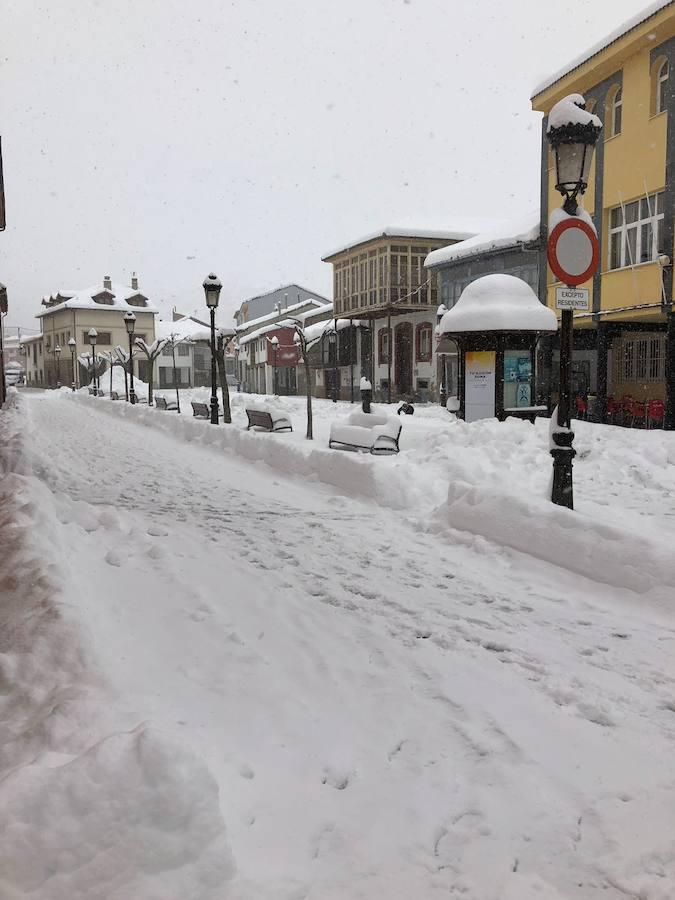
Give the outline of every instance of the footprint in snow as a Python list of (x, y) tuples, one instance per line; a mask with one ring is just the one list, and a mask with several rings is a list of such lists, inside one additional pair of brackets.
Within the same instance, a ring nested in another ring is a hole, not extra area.
[(109, 549), (105, 556), (105, 561), (110, 565), (116, 567), (121, 567), (128, 556), (119, 549)]
[(350, 780), (350, 773), (343, 771), (337, 770), (331, 767), (325, 767), (323, 776), (321, 780), (324, 785), (328, 784), (337, 790), (343, 791), (349, 786)]

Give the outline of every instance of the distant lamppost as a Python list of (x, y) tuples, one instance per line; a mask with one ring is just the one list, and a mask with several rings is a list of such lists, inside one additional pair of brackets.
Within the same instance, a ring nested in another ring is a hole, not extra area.
[(210, 420), (211, 424), (218, 424), (218, 408), (216, 374), (216, 347), (215, 324), (215, 312), (218, 305), (222, 284), (219, 278), (213, 272), (207, 276), (203, 283), (205, 293), (206, 303), (210, 313), (211, 345), (211, 390), (210, 409), (211, 415)]
[(56, 358), (57, 370), (57, 384), (56, 386), (58, 390), (61, 387), (60, 378), (60, 360), (61, 348), (59, 344), (57, 344), (54, 349), (54, 353)]
[[(600, 119), (586, 111), (583, 97), (573, 94), (558, 102), (549, 113), (547, 136), (555, 158), (556, 190), (564, 197), (563, 210), (569, 216), (577, 218), (580, 214), (578, 199), (587, 188), (594, 148), (602, 128)], [(570, 426), (572, 358), (573, 354), (573, 309), (564, 307), (561, 312), (559, 394), (557, 429), (552, 428), (553, 484), (551, 500), (558, 505), (573, 509), (573, 459), (575, 452), (572, 445), (574, 436)], [(575, 287), (580, 281), (570, 280), (568, 286)], [(551, 243), (549, 242), (549, 261), (551, 261)], [(593, 273), (589, 270), (587, 278)]]
[(88, 337), (91, 348), (92, 370), (92, 375), (94, 394), (98, 396), (98, 390), (96, 372), (95, 350), (97, 339), (97, 333), (96, 329), (92, 327), (88, 332)]
[[(447, 371), (445, 354), (438, 353), (440, 375), (439, 382), (439, 403), (444, 409), (447, 404)], [(447, 311), (447, 307), (442, 303), (438, 308), (436, 313), (437, 319), (437, 334), (440, 334), (440, 324), (443, 317)]]
[(333, 403), (337, 403), (337, 380), (338, 376), (337, 357), (337, 331), (334, 329), (328, 333), (329, 351), (329, 362), (333, 361), (333, 368), (332, 389), (331, 391)]
[(275, 397), (278, 393), (277, 370), (277, 357), (279, 345), (279, 338), (275, 335), (270, 339), (270, 343), (272, 347), (273, 355), (273, 364), (274, 368), (273, 381), (273, 390)]
[(136, 396), (134, 390), (133, 357), (133, 342), (136, 319), (134, 312), (129, 311), (123, 316), (128, 336), (129, 344), (129, 360), (130, 380), (129, 401), (133, 406), (136, 402)]
[(72, 336), (68, 341), (68, 345), (71, 352), (71, 373), (72, 377), (71, 388), (73, 392), (76, 390), (76, 369), (75, 367), (76, 363), (75, 359), (76, 349), (76, 341)]

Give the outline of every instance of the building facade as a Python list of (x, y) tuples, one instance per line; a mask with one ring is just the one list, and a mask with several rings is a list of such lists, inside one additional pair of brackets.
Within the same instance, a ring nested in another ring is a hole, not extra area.
[(253, 393), (272, 393), (274, 354), (271, 348), (271, 340), (275, 335), (279, 342), (277, 352), (277, 383), (283, 385), (285, 393), (297, 393), (297, 353), (293, 340), (293, 326), (281, 324), (291, 316), (302, 323), (329, 318), (332, 314), (332, 304), (324, 298), (317, 298), (312, 296), (286, 307), (281, 307), (237, 327), (237, 378), (242, 390)]
[[(524, 280), (538, 295), (542, 240), (539, 210), (533, 210), (513, 220), (496, 224), (489, 230), (463, 241), (431, 252), (425, 262), (428, 270), (436, 274), (439, 284), (440, 309), (449, 310), (455, 306), (465, 288), (480, 277), (490, 274), (508, 274)], [(457, 345), (446, 340), (438, 353), (438, 380), (445, 385), (447, 397), (457, 396), (459, 376), (458, 365), (459, 353)], [(540, 351), (535, 375), (538, 395), (548, 394), (549, 369), (545, 365), (547, 357)]]
[(244, 326), (260, 318), (311, 299), (323, 304), (329, 304), (330, 300), (315, 292), (310, 291), (295, 283), (282, 286), (264, 294), (249, 298), (242, 303), (234, 315), (237, 328)]
[[(546, 137), (547, 116), (554, 104), (570, 93), (583, 94), (588, 110), (600, 116), (604, 127), (596, 149), (584, 205), (593, 218), (600, 244), (600, 265), (596, 274), (583, 286), (591, 291), (590, 311), (575, 314), (575, 389), (597, 392), (596, 418), (605, 420), (608, 401), (666, 401), (666, 426), (675, 428), (675, 316), (673, 310), (675, 115), (673, 68), (675, 64), (675, 4), (666, 1), (631, 22), (621, 34), (614, 34), (580, 61), (548, 79), (533, 92), (532, 107), (543, 113), (542, 136), (541, 207), (544, 226), (551, 211), (562, 204), (555, 190), (555, 172)], [(554, 308), (556, 282), (546, 263), (542, 247), (540, 296), (547, 296), (548, 305)]]
[[(434, 355), (434, 332), (439, 295), (437, 274), (425, 270), (425, 261), (430, 251), (473, 236), (465, 232), (435, 231), (399, 228), (387, 228), (334, 250), (322, 258), (333, 266), (334, 314), (337, 318), (369, 323), (370, 350), (359, 348), (361, 362), (369, 364), (358, 374), (367, 376), (371, 381), (376, 398), (383, 401), (414, 398), (423, 400), (437, 394), (437, 376)], [(344, 389), (341, 383), (338, 387), (341, 395)]]
[[(113, 284), (109, 276), (105, 276), (101, 284), (77, 291), (62, 291), (43, 297), (43, 310), (36, 315), (42, 326), (42, 335), (25, 339), (27, 384), (55, 387), (58, 382), (69, 385), (74, 381), (77, 387), (88, 383), (90, 377), (86, 367), (77, 361), (80, 356), (85, 357), (92, 353), (88, 333), (92, 327), (97, 331), (96, 354), (109, 353), (119, 346), (128, 351), (129, 340), (124, 320), (125, 313), (133, 312), (136, 317), (135, 336), (151, 344), (155, 338), (155, 317), (158, 312), (139, 288), (136, 276), (132, 278), (131, 286)], [(144, 382), (148, 380), (147, 361), (137, 361), (138, 375)], [(75, 366), (68, 342), (75, 339)]]

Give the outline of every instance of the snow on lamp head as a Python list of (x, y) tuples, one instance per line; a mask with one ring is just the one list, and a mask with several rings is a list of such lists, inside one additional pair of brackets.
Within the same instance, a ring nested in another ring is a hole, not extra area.
[(203, 283), (205, 294), (207, 307), (211, 309), (217, 308), (220, 294), (222, 288), (222, 284), (219, 278), (214, 273), (210, 273), (205, 279)]
[(88, 337), (90, 345), (93, 347), (96, 345), (97, 339), (97, 333), (96, 329), (92, 327), (88, 332)]
[(584, 97), (579, 94), (570, 94), (554, 105), (548, 116), (547, 136), (555, 157), (556, 181), (556, 189), (565, 197), (564, 208), (569, 214), (575, 214), (577, 206), (577, 196), (584, 193), (587, 187), (593, 152), (602, 128), (602, 123), (598, 117), (586, 111)]
[(126, 330), (129, 335), (133, 335), (135, 327), (136, 317), (134, 313), (129, 311), (124, 315), (124, 319)]

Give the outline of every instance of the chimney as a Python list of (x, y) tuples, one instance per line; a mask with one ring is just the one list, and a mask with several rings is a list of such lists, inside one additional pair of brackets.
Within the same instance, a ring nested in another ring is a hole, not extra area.
[(106, 290), (112, 290), (112, 284), (110, 275), (105, 275), (103, 281), (103, 288)]
[(138, 290), (138, 280), (137, 273), (133, 271), (131, 279), (131, 286), (132, 290)]
[(287, 309), (288, 307), (288, 295), (286, 292), (284, 295), (284, 308)]

